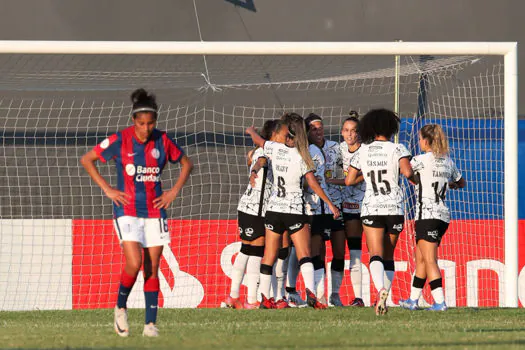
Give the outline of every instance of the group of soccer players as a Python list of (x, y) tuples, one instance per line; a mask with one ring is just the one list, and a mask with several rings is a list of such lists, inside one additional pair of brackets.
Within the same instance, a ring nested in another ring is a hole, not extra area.
[[(325, 139), (322, 118), (312, 112), (306, 119), (294, 113), (285, 114), (280, 120), (267, 121), (259, 135), (252, 126), (245, 131), (253, 140), (256, 148), (249, 153), (250, 182), (238, 205), (239, 229), (242, 242), (241, 250), (234, 262), (230, 294), (222, 304), (227, 307), (252, 309), (256, 308), (277, 309), (307, 305), (321, 309), (329, 306), (343, 306), (339, 294), (344, 274), (345, 247), (348, 246), (350, 254), (350, 274), (355, 297), (350, 306), (365, 306), (361, 295), (361, 237), (364, 232), (370, 257), (369, 269), (377, 292), (375, 311), (377, 315), (384, 315), (388, 311), (386, 303), (394, 276), (394, 250), (404, 226), (404, 196), (399, 177), (400, 173), (416, 186), (417, 203), (416, 214), (416, 267), (410, 297), (400, 301), (400, 306), (410, 310), (418, 309), (418, 300), (425, 283), (428, 279), (434, 301), (429, 310), (444, 312), (447, 308), (444, 299), (441, 274), (437, 264), (437, 249), (450, 221), (449, 208), (444, 204), (446, 190), (465, 187), (465, 181), (448, 154), (448, 141), (441, 127), (434, 124), (425, 125), (419, 132), (419, 146), (424, 153), (413, 158), (405, 146), (390, 141), (399, 130), (400, 120), (394, 112), (386, 109), (374, 109), (359, 118), (355, 111), (343, 120), (341, 131), (344, 141), (340, 143)], [(327, 301), (325, 294), (325, 265), (327, 240), (331, 241), (333, 255), (331, 265), (332, 291)], [(300, 268), (306, 289), (306, 303), (297, 292), (295, 282)], [(248, 293), (246, 302), (241, 302), (239, 291), (246, 270)], [(274, 275), (273, 296), (269, 295)]]
[[(321, 310), (328, 306), (343, 306), (339, 294), (344, 274), (345, 246), (350, 250), (350, 272), (355, 298), (350, 305), (365, 306), (361, 296), (361, 237), (364, 232), (370, 257), (370, 273), (378, 292), (375, 310), (379, 316), (387, 312), (386, 302), (394, 274), (394, 249), (404, 224), (402, 189), (399, 185), (399, 172), (417, 187), (416, 230), (416, 267), (410, 297), (399, 302), (403, 308), (415, 310), (424, 285), (428, 279), (434, 301), (431, 310), (446, 310), (440, 272), (437, 263), (437, 249), (450, 221), (450, 213), (444, 202), (446, 190), (464, 187), (465, 181), (449, 156), (446, 136), (439, 125), (426, 125), (419, 131), (419, 143), (423, 154), (412, 158), (405, 146), (389, 141), (398, 132), (400, 121), (396, 114), (386, 109), (374, 109), (361, 118), (354, 112), (343, 120), (341, 133), (344, 141), (339, 144), (325, 138), (322, 117), (312, 113), (305, 119), (295, 113), (287, 113), (278, 120), (267, 121), (259, 135), (252, 126), (246, 130), (256, 147), (248, 153), (249, 183), (238, 205), (238, 222), (242, 245), (234, 263), (230, 296), (225, 301), (226, 306), (234, 308), (286, 308), (292, 306), (310, 306)], [(175, 199), (192, 172), (193, 162), (165, 132), (155, 129), (159, 110), (154, 96), (141, 88), (132, 93), (132, 126), (111, 135), (82, 157), (81, 162), (88, 174), (114, 204), (114, 225), (125, 256), (125, 265), (121, 275), (114, 315), (114, 329), (119, 336), (128, 337), (127, 299), (142, 267), (144, 276), (145, 318), (143, 336), (154, 337), (159, 335), (156, 325), (159, 288), (158, 272), (163, 246), (170, 242), (166, 210)], [(180, 175), (172, 189), (162, 192), (160, 176), (167, 162), (182, 164)], [(95, 164), (98, 159), (104, 162), (115, 160), (118, 185), (114, 189), (100, 174)], [(332, 292), (327, 301), (325, 294), (325, 243), (331, 241), (333, 255), (331, 265)], [(296, 280), (300, 270), (306, 290), (306, 303), (296, 290)], [(241, 302), (239, 292), (246, 272), (247, 302)]]

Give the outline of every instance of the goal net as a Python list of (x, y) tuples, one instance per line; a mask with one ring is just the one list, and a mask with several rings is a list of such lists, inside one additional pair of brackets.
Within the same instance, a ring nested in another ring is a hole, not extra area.
[[(402, 122), (399, 140), (418, 155), (417, 132), (422, 125), (435, 122), (443, 126), (449, 138), (452, 157), (468, 182), (466, 189), (446, 192), (453, 220), (440, 249), (439, 264), (443, 271), (446, 300), (449, 306), (512, 306), (513, 294), (506, 299), (506, 291), (516, 286), (517, 256), (506, 253), (505, 225), (513, 211), (505, 207), (504, 112), (510, 108), (505, 105), (503, 56), (465, 55), (401, 55), (397, 90), (394, 52), (390, 55), (332, 55), (333, 51), (314, 55), (262, 55), (142, 54), (0, 53), (0, 179), (0, 310), (113, 308), (124, 259), (112, 223), (112, 205), (79, 164), (80, 157), (108, 136), (130, 125), (130, 93), (141, 86), (156, 94), (160, 107), (157, 128), (168, 132), (196, 164), (191, 177), (168, 212), (171, 246), (163, 252), (160, 278), (162, 307), (217, 307), (229, 291), (232, 261), (240, 246), (236, 222), (238, 201), (248, 182), (246, 155), (253, 145), (243, 131), (249, 126), (261, 127), (265, 120), (278, 118), (286, 111), (306, 115), (312, 111), (323, 116), (326, 138), (341, 142), (340, 127), (351, 109), (363, 114), (371, 108), (392, 108), (397, 93)], [(390, 303), (409, 296), (414, 260), (413, 212), (415, 207), (414, 191), (405, 181), (406, 225), (395, 255), (396, 272)], [(367, 268), (369, 258), (363, 242), (363, 293), (366, 305), (373, 302), (374, 290)], [(168, 165), (163, 173), (163, 188), (170, 188), (178, 178), (179, 166)], [(128, 302), (130, 307), (144, 306), (140, 275)], [(354, 294), (347, 269), (341, 292), (342, 301), (347, 304)], [(115, 186), (115, 165), (98, 163), (99, 172)], [(332, 256), (327, 252), (328, 268)], [(428, 290), (423, 295), (430, 301)]]

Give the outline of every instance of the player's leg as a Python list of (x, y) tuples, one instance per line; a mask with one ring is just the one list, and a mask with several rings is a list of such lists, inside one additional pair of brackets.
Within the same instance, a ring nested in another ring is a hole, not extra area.
[(314, 289), (310, 291), (315, 293), (318, 299), (324, 298), (325, 265), (326, 248), (325, 241), (325, 235), (327, 236), (330, 229), (329, 224), (325, 215), (315, 215), (311, 217), (311, 254), (314, 271)]
[(125, 266), (121, 274), (117, 300), (117, 304), (114, 311), (114, 329), (119, 336), (126, 337), (129, 335), (129, 326), (127, 318), (127, 301), (130, 293), (134, 285), (142, 264), (142, 248), (143, 234), (139, 230), (138, 219), (134, 217), (123, 216), (118, 218), (114, 222), (115, 230), (120, 240), (125, 260)]
[(362, 241), (363, 227), (360, 219), (359, 214), (350, 214), (351, 216), (345, 222), (345, 226), (346, 240), (350, 255), (350, 264), (349, 268), (351, 281), (354, 293), (354, 299), (350, 304), (351, 306), (364, 307), (364, 302), (362, 298), (362, 268), (361, 264), (362, 250)]
[(399, 236), (403, 229), (404, 223), (404, 217), (400, 215), (395, 216), (386, 216), (386, 224), (388, 235), (384, 241), (384, 257), (383, 255), (385, 272), (384, 278), (385, 284), (385, 288), (389, 293), (391, 288), (393, 281), (395, 273), (394, 252)]
[[(261, 308), (274, 308), (274, 302), (273, 298), (268, 299), (270, 292), (271, 282), (273, 270), (273, 266), (277, 258), (278, 252), (281, 245), (282, 238), (282, 234), (284, 231), (280, 222), (281, 221), (277, 215), (270, 215), (267, 212), (266, 223), (265, 246), (264, 251), (264, 255), (261, 261), (259, 283), (259, 293), (262, 295)], [(271, 229), (273, 229), (282, 232), (276, 232)]]
[(287, 231), (283, 235), (282, 245), (278, 253), (278, 258), (276, 264), (274, 265), (275, 285), (273, 280), (272, 283), (272, 288), (274, 292), (274, 297), (276, 301), (276, 305), (280, 308), (288, 307), (288, 304), (284, 298), (285, 294), (285, 288), (284, 290), (287, 268), (287, 261), (289, 254), (289, 236)]
[(150, 247), (144, 248), (144, 285), (145, 307), (145, 325), (143, 335), (153, 337), (158, 336), (158, 331), (155, 325), (157, 320), (158, 304), (158, 298), (160, 289), (159, 276), (158, 274), (160, 265), (160, 258), (161, 258), (164, 246), (154, 246)]
[(431, 293), (434, 300), (433, 308), (442, 309), (446, 309), (443, 289), (442, 286), (442, 277), (437, 262), (437, 253), (438, 243), (434, 242), (429, 242), (421, 239), (418, 243), (418, 247), (420, 248), (425, 264), (427, 274), (427, 278), (431, 289)]
[[(258, 308), (259, 304), (257, 301), (257, 294), (259, 282), (260, 270), (262, 258), (264, 255), (265, 238), (264, 235), (257, 238), (251, 242), (249, 257), (248, 263), (246, 268), (247, 290), (247, 301), (244, 305), (244, 308), (251, 309)], [(263, 227), (264, 230), (264, 224)]]
[(420, 248), (416, 243), (415, 252), (415, 258), (416, 266), (413, 278), (410, 295), (411, 296), (407, 299), (399, 301), (399, 305), (403, 308), (411, 310), (415, 310), (419, 309), (418, 305), (418, 301), (421, 296), (424, 286), (426, 279), (426, 270), (424, 260)]
[(329, 305), (341, 307), (344, 306), (341, 301), (339, 293), (342, 283), (344, 276), (344, 269), (345, 259), (344, 261), (346, 242), (346, 235), (344, 230), (338, 230), (331, 233), (330, 238), (332, 249), (333, 257), (330, 270), (331, 274), (332, 287), (331, 294), (329, 298)]
[(300, 294), (296, 288), (296, 283), (299, 272), (299, 263), (296, 252), (295, 248), (292, 243), (289, 257), (288, 262), (288, 267), (286, 281), (286, 291), (288, 296), (289, 304), (293, 307), (303, 307), (307, 306), (305, 300), (303, 300)]

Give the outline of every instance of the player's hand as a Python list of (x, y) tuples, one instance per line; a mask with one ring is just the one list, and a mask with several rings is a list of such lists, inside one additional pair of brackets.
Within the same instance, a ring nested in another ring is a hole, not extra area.
[(255, 130), (254, 126), (251, 126), (247, 128), (245, 132), (246, 134), (251, 135), (255, 133), (256, 133), (256, 128)]
[(329, 207), (333, 214), (334, 219), (336, 219), (337, 220), (340, 216), (341, 214), (339, 208), (334, 205), (331, 203), (330, 202)]
[(128, 198), (130, 198), (130, 195), (126, 193), (113, 188), (110, 188), (105, 192), (106, 196), (112, 200), (117, 206), (121, 206), (126, 205), (129, 203)]
[(153, 200), (154, 208), (157, 209), (167, 209), (171, 203), (172, 202), (176, 199), (177, 195), (177, 193), (173, 191), (165, 191), (158, 197)]
[(452, 181), (448, 183), (448, 188), (452, 190), (458, 189), (458, 185), (454, 182), (453, 183)]
[(249, 182), (252, 188), (255, 188), (256, 184), (256, 180), (258, 177), (256, 172), (254, 170), (250, 175)]

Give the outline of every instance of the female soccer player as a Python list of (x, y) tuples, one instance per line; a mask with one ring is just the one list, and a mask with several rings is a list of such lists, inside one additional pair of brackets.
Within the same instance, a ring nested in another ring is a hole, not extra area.
[[(110, 136), (81, 158), (81, 163), (93, 180), (113, 202), (114, 212), (114, 225), (125, 256), (125, 266), (121, 275), (118, 297), (114, 312), (114, 328), (118, 335), (124, 337), (129, 336), (129, 327), (127, 317), (127, 300), (141, 267), (143, 259), (145, 306), (145, 324), (142, 336), (154, 337), (159, 335), (156, 326), (159, 287), (158, 270), (164, 244), (170, 244), (170, 235), (168, 229), (166, 210), (175, 199), (190, 175), (193, 165), (191, 161), (182, 150), (166, 133), (155, 128), (158, 115), (158, 109), (155, 96), (139, 88), (131, 94), (133, 105), (131, 114), (133, 125)], [(179, 178), (172, 189), (162, 192), (160, 175), (167, 162), (175, 163), (180, 162), (182, 166)], [(117, 187), (113, 188), (100, 174), (94, 162), (98, 160), (105, 162), (115, 159), (117, 175)]]
[(410, 310), (418, 309), (417, 302), (420, 296), (426, 280), (428, 280), (435, 303), (427, 310), (436, 311), (447, 311), (442, 285), (442, 278), (437, 262), (437, 250), (450, 222), (450, 212), (444, 201), (447, 188), (453, 189), (465, 187), (466, 182), (449, 155), (448, 141), (441, 127), (435, 124), (430, 124), (422, 127), (419, 133), (419, 142), (420, 148), (424, 153), (413, 158), (411, 164), (415, 174), (417, 199), (415, 229), (416, 233), (416, 269), (409, 299), (399, 301), (400, 306)]
[[(312, 256), (317, 297), (321, 299), (324, 298), (325, 284), (325, 260), (326, 250), (325, 241), (332, 240), (332, 245), (336, 245), (335, 251), (343, 251), (342, 256), (336, 257), (344, 263), (344, 225), (341, 217), (334, 219), (332, 214), (321, 199), (315, 194), (311, 190), (307, 190), (307, 201), (309, 205), (310, 213), (312, 222), (311, 226), (312, 242)], [(322, 118), (313, 112), (305, 120), (310, 144), (309, 150), (316, 167), (315, 175), (320, 185), (326, 192), (333, 203), (340, 209), (342, 202), (342, 192), (340, 184), (336, 184), (330, 181), (336, 178), (337, 169), (341, 164), (341, 155), (339, 145), (337, 142), (325, 139)], [(329, 300), (330, 305), (339, 306), (343, 306), (338, 294), (334, 294), (334, 298)]]
[[(395, 144), (390, 141), (391, 137), (398, 132), (400, 120), (394, 112), (386, 109), (375, 109), (368, 112), (361, 120), (359, 126), (359, 133), (363, 143), (351, 161), (347, 176), (345, 180), (347, 186), (356, 185), (360, 170), (365, 178), (366, 188), (361, 210), (361, 219), (370, 256), (370, 271), (373, 281), (378, 293), (375, 311), (377, 315), (384, 315), (387, 311), (386, 301), (394, 274), (394, 251), (399, 235), (403, 229), (404, 222), (403, 197), (403, 192), (399, 185), (399, 171), (407, 178), (412, 178), (413, 172), (409, 161), (410, 153), (403, 144)], [(385, 285), (384, 273), (386, 276), (389, 285)]]
[[(348, 186), (343, 188), (343, 204), (342, 209), (345, 228), (345, 235), (331, 235), (332, 241), (333, 258), (331, 266), (332, 282), (332, 294), (330, 298), (332, 304), (337, 306), (336, 302), (340, 300), (339, 294), (344, 275), (344, 266), (345, 240), (349, 250), (350, 256), (350, 275), (354, 293), (354, 299), (349, 306), (365, 307), (362, 298), (362, 275), (361, 266), (362, 225), (360, 217), (361, 206), (365, 191), (365, 183), (361, 174), (358, 179), (359, 183), (353, 186)], [(342, 157), (343, 169), (346, 177), (351, 160), (359, 149), (361, 145), (358, 134), (358, 113), (352, 110), (349, 117), (345, 119), (342, 126), (341, 133), (344, 141), (339, 144)], [(334, 179), (326, 181), (345, 186), (344, 180)]]
[[(238, 204), (238, 224), (240, 236), (242, 243), (240, 251), (236, 257), (233, 267), (230, 294), (224, 303), (227, 307), (238, 309), (246, 308), (251, 309), (258, 308), (257, 293), (260, 266), (264, 251), (265, 235), (264, 219), (267, 203), (271, 189), (272, 181), (271, 171), (268, 171), (267, 162), (260, 147), (248, 153), (250, 172), (254, 180), (253, 185), (249, 184)], [(269, 120), (264, 123), (260, 136), (266, 140), (271, 140), (274, 135), (278, 120)], [(247, 284), (247, 302), (243, 305), (239, 298), (240, 286), (246, 270)]]
[(328, 198), (317, 182), (313, 174), (314, 164), (308, 152), (308, 144), (304, 122), (300, 117), (294, 118), (288, 124), (281, 124), (277, 134), (286, 138), (286, 144), (270, 141), (266, 141), (256, 133), (253, 127), (247, 128), (246, 133), (250, 135), (256, 145), (263, 148), (265, 155), (270, 159), (274, 180), (273, 187), (267, 209), (265, 222), (266, 230), (266, 241), (264, 257), (261, 264), (260, 289), (263, 299), (261, 303), (261, 308), (274, 308), (272, 300), (266, 298), (269, 294), (273, 266), (280, 246), (281, 236), (284, 232), (288, 231), (296, 250), (302, 275), (306, 286), (309, 305), (318, 308), (326, 308), (324, 304), (319, 303), (313, 292), (314, 288), (314, 281), (312, 260), (310, 254), (310, 236), (308, 220), (305, 214), (305, 207), (303, 198), (302, 179), (305, 178), (309, 185), (327, 204), (335, 216), (339, 216), (339, 211)]

